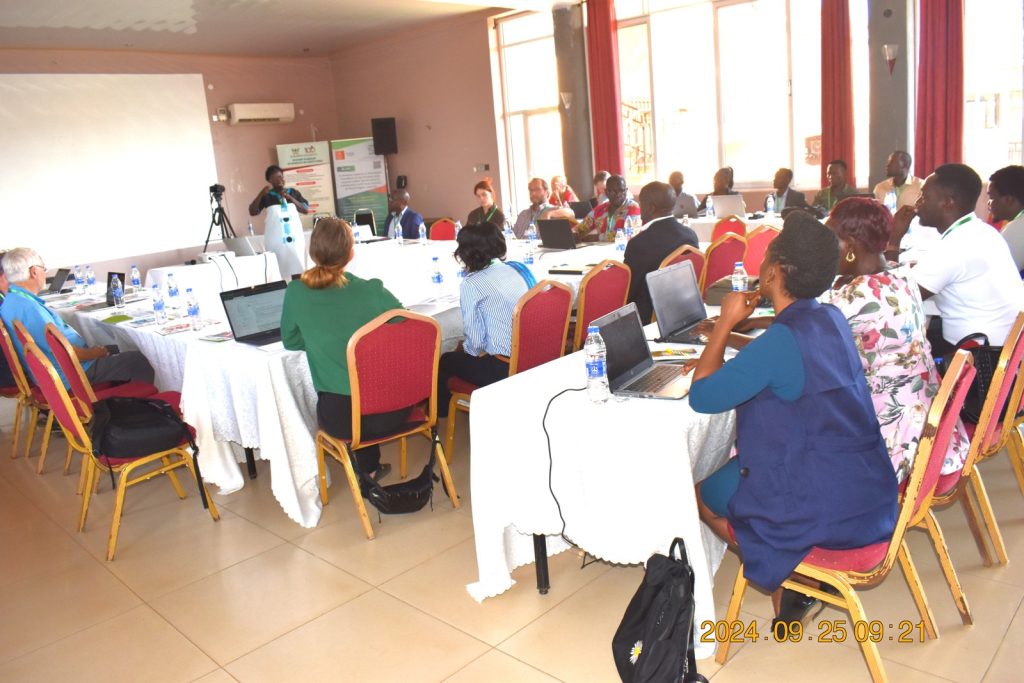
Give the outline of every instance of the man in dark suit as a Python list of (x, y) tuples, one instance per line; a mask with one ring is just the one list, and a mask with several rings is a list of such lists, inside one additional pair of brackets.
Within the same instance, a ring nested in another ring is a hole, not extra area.
[[(786, 208), (801, 208), (807, 206), (806, 198), (804, 194), (790, 187), (793, 180), (793, 170), (785, 168), (779, 168), (775, 175), (773, 182), (775, 202), (774, 208), (774, 212), (781, 214)], [(765, 209), (767, 209), (767, 196), (765, 202)]]
[(403, 239), (418, 239), (420, 226), (424, 224), (422, 216), (409, 208), (410, 194), (405, 190), (396, 188), (390, 193), (388, 207), (389, 213), (385, 226), (385, 235), (390, 238), (396, 237), (395, 230), (396, 225), (401, 227)]
[(653, 308), (646, 280), (647, 273), (658, 269), (662, 260), (681, 245), (689, 245), (699, 249), (697, 234), (691, 229), (683, 225), (671, 215), (676, 201), (675, 192), (670, 185), (660, 182), (651, 182), (643, 187), (639, 196), (642, 222), (647, 226), (627, 244), (623, 262), (631, 268), (631, 280), (628, 301), (636, 303), (641, 320), (645, 323), (652, 321)]

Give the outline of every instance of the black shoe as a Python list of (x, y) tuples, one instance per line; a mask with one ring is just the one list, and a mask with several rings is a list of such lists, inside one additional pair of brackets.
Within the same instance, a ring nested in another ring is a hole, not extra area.
[(802, 622), (817, 615), (823, 610), (824, 606), (819, 600), (789, 589), (784, 589), (781, 597), (779, 614), (772, 622), (773, 632), (778, 623)]

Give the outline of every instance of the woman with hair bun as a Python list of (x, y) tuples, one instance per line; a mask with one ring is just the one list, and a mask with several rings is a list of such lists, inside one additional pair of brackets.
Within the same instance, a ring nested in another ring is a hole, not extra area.
[(489, 222), (499, 226), (504, 226), (506, 221), (505, 215), (495, 204), (495, 192), (490, 178), (485, 178), (474, 185), (474, 194), (480, 206), (471, 211), (466, 220), (466, 225), (484, 223)]
[[(305, 350), (317, 396), (317, 419), (319, 427), (334, 438), (351, 439), (352, 409), (350, 379), (346, 353), (348, 342), (358, 329), (385, 311), (403, 307), (398, 299), (386, 289), (379, 279), (364, 280), (344, 270), (353, 257), (354, 239), (350, 224), (338, 218), (324, 218), (317, 222), (310, 239), (309, 257), (316, 265), (303, 273), (301, 279), (290, 282), (286, 290), (281, 319), (282, 343), (287, 350)], [(412, 407), (362, 418), (361, 427), (364, 440), (394, 432), (403, 425)], [(378, 445), (355, 450), (356, 465), (364, 472), (378, 479), (390, 472), (390, 465), (381, 465)]]

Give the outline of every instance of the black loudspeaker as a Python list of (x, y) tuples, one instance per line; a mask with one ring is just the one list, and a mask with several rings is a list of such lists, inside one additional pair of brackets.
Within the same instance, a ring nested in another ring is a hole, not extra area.
[(372, 133), (374, 150), (377, 155), (386, 155), (398, 153), (395, 118), (375, 118), (371, 120)]

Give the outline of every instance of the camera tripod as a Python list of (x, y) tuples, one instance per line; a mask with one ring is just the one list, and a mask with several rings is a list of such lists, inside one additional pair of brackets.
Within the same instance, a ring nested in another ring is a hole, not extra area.
[(214, 227), (219, 228), (222, 240), (228, 237), (236, 237), (236, 234), (223, 206), (222, 201), (223, 195), (220, 193), (211, 193), (211, 200), (216, 202), (216, 206), (213, 210), (210, 224), (206, 240), (204, 245), (203, 254), (207, 251)]

